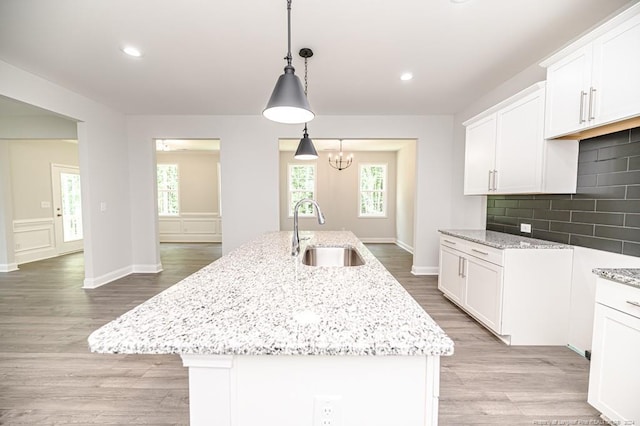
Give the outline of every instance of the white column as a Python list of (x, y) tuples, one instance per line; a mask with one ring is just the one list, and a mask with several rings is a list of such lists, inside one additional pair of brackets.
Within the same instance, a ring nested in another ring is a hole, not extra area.
[(0, 272), (10, 272), (18, 269), (15, 259), (15, 252), (13, 232), (13, 205), (11, 183), (9, 141), (5, 140), (0, 140)]
[(233, 356), (217, 355), (196, 355), (182, 354), (183, 366), (189, 367), (189, 392), (190, 426), (232, 426), (232, 405), (233, 404), (232, 391), (235, 386), (232, 379)]

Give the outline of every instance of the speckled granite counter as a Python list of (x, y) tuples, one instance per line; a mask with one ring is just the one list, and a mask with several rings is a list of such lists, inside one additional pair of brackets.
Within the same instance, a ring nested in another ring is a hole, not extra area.
[(601, 277), (620, 283), (640, 288), (640, 268), (621, 268), (617, 269), (605, 268), (598, 268), (592, 270), (593, 273)]
[(499, 232), (484, 230), (439, 230), (440, 233), (463, 239), (488, 246), (500, 249), (571, 249), (571, 246), (559, 243), (531, 238)]
[(300, 257), (291, 257), (291, 231), (266, 234), (228, 254), (92, 333), (88, 340), (91, 351), (102, 353), (157, 354), (169, 353), (188, 354), (237, 355), (291, 354), (298, 355), (452, 355), (453, 342), (356, 237), (350, 232), (301, 232), (301, 238), (311, 237), (301, 242), (301, 254), (308, 244), (354, 246), (367, 263), (363, 266), (343, 268), (306, 266), (301, 263)]

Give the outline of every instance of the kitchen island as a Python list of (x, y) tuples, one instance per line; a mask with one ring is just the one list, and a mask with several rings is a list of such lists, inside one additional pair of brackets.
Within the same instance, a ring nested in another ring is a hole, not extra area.
[(351, 232), (301, 232), (301, 254), (308, 245), (354, 247), (366, 263), (353, 267), (316, 267), (304, 265), (300, 256), (291, 256), (291, 232), (275, 232), (266, 234), (228, 254), (92, 333), (88, 340), (91, 351), (101, 353), (153, 354), (180, 354), (189, 371), (191, 425), (315, 425), (319, 424), (348, 425), (436, 425), (439, 388), (439, 357), (453, 354), (453, 342), (356, 237)]

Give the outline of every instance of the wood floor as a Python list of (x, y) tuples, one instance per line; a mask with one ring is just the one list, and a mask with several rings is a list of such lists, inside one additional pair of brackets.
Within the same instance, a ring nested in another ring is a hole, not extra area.
[[(219, 244), (163, 244), (161, 248), (164, 271), (160, 274), (135, 274), (94, 290), (82, 290), (83, 272), (83, 254), (73, 254), (54, 259), (22, 265), (19, 271), (0, 274), (0, 425), (142, 425), (188, 425), (188, 387), (187, 372), (178, 356), (97, 355), (88, 352), (86, 338), (92, 331), (219, 257)], [(456, 343), (455, 356), (442, 358), (440, 413), (440, 425), (600, 424), (596, 411), (586, 403), (588, 361), (564, 347), (507, 347), (440, 295), (435, 277), (416, 277), (410, 274), (411, 256), (400, 248), (387, 244), (370, 244), (370, 249), (453, 339)]]

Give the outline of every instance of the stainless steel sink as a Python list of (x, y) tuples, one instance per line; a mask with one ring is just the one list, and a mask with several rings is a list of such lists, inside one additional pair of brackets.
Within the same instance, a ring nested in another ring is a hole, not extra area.
[(308, 246), (304, 252), (302, 258), (302, 263), (309, 266), (330, 266), (345, 267), (360, 266), (365, 264), (365, 262), (356, 249), (352, 247), (339, 247), (317, 246)]

